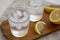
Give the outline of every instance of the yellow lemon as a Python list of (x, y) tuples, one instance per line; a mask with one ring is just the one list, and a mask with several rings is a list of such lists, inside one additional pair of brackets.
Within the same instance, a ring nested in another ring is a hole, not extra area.
[(41, 34), (42, 29), (43, 29), (46, 24), (45, 22), (41, 21), (40, 21), (36, 23), (35, 28), (35, 32), (38, 32), (36, 33)]
[(57, 10), (52, 11), (50, 15), (49, 16), (50, 21), (56, 24), (60, 24), (60, 9), (55, 9)]
[(43, 9), (47, 12), (51, 12), (56, 9), (60, 9), (59, 8), (47, 7), (46, 7)]

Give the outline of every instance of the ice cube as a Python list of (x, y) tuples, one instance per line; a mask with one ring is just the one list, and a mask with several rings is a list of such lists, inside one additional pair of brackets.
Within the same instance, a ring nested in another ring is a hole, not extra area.
[(16, 15), (18, 14), (14, 12), (13, 14), (14, 18), (18, 18), (17, 17)]
[(15, 19), (16, 18), (17, 19), (22, 16), (22, 13), (21, 12), (17, 10), (17, 11), (13, 13)]
[(20, 17), (22, 16), (22, 12), (17, 10), (17, 16)]

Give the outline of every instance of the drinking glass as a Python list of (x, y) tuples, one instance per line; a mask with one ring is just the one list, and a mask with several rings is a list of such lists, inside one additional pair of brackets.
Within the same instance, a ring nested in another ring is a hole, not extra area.
[(42, 20), (43, 12), (44, 12), (45, 0), (25, 0), (25, 4), (28, 9), (28, 10), (30, 14), (30, 20), (34, 22), (39, 21), (41, 18)]
[(27, 10), (27, 9), (20, 7), (22, 8), (10, 8), (10, 10), (8, 16), (8, 20), (9, 22), (12, 35), (16, 37), (21, 37), (25, 36), (28, 32), (29, 28), (29, 20), (30, 16)]

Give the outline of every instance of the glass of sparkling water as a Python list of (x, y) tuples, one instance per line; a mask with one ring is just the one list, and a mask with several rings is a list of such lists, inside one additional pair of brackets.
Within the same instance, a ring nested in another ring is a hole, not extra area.
[(8, 16), (8, 20), (9, 22), (12, 35), (16, 37), (21, 37), (25, 36), (28, 32), (29, 26), (29, 20), (30, 16), (27, 10), (23, 8), (11, 8), (9, 13)]
[(25, 0), (26, 7), (27, 7), (29, 12), (31, 15), (30, 16), (30, 20), (34, 22), (39, 21), (41, 19), (42, 19), (43, 14), (44, 10), (45, 0)]

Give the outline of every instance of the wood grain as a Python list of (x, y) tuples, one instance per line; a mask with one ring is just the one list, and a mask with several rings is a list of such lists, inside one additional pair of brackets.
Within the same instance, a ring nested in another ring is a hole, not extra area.
[(60, 27), (59, 26), (54, 24), (51, 22), (50, 23), (49, 17), (49, 13), (44, 12), (44, 14), (42, 20), (43, 21), (47, 24), (42, 31), (41, 35), (38, 35), (34, 30), (34, 29), (36, 22), (34, 23), (35, 22), (30, 22), (30, 26), (29, 31), (27, 35), (23, 37), (19, 37), (18, 39), (18, 37), (14, 37), (11, 33), (9, 24), (7, 20), (6, 19), (3, 23), (2, 21), (1, 28), (2, 30), (4, 35), (9, 39), (7, 40), (34, 40), (32, 39), (36, 40), (34, 39), (39, 38), (48, 34), (55, 31), (60, 30)]

